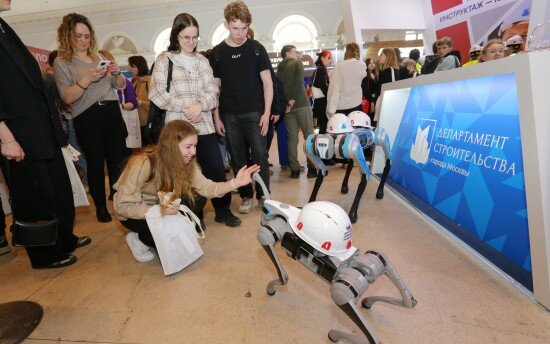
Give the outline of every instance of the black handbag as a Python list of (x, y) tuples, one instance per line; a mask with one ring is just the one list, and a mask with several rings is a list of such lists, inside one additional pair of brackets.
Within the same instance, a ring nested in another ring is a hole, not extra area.
[[(31, 178), (37, 190), (37, 194), (41, 195), (42, 198), (52, 213), (51, 218), (46, 220), (28, 221), (18, 220), (15, 211), (15, 207), (12, 207), (13, 223), (10, 229), (12, 233), (12, 245), (16, 247), (28, 247), (51, 246), (57, 242), (58, 234), (58, 227), (59, 221), (53, 209), (44, 197), (35, 178)], [(26, 167), (24, 161), (18, 162)], [(31, 173), (30, 169), (26, 168), (30, 176)], [(8, 183), (10, 178), (8, 174)], [(9, 166), (7, 170), (9, 171)]]
[[(157, 143), (161, 132), (165, 124), (165, 120), (166, 110), (162, 109), (152, 102), (150, 102), (150, 107), (148, 116), (148, 120), (144, 134), (145, 138), (144, 139), (146, 145), (153, 145)], [(170, 85), (172, 78), (173, 63), (169, 58), (169, 60), (166, 91), (169, 93), (170, 89)]]

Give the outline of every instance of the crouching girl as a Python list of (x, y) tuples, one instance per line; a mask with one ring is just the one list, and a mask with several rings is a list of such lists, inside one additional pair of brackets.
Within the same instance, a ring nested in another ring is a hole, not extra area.
[[(179, 197), (191, 210), (201, 209), (207, 198), (219, 197), (251, 182), (253, 173), (259, 171), (259, 167), (255, 165), (242, 168), (233, 180), (217, 183), (205, 178), (195, 160), (198, 133), (195, 128), (187, 122), (180, 120), (175, 120), (166, 124), (159, 138), (157, 145), (146, 148), (135, 153), (129, 160), (119, 179), (115, 185), (114, 206), (116, 212), (122, 225), (132, 231), (125, 236), (127, 243), (135, 259), (140, 262), (150, 261), (155, 257), (150, 247), (155, 247), (154, 241), (145, 219), (145, 213), (154, 205), (159, 204), (158, 192), (173, 192), (172, 197), (168, 203)], [(162, 207), (163, 215), (175, 214), (179, 209)]]

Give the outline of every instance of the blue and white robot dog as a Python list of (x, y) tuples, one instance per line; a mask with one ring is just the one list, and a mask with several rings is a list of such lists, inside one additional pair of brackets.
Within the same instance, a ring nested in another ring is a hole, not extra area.
[(310, 202), (301, 209), (271, 199), (260, 177), (256, 173), (254, 178), (263, 186), (266, 199), (257, 238), (277, 270), (279, 278), (268, 283), (266, 290), (267, 294), (273, 296), (276, 292), (274, 285), (287, 285), (289, 278), (274, 247), (278, 242), (288, 256), (299, 262), (330, 285), (331, 297), (336, 304), (360, 329), (366, 338), (337, 330), (330, 330), (328, 334), (330, 340), (336, 342), (343, 339), (355, 344), (381, 344), (382, 341), (357, 307), (356, 304), (366, 291), (380, 276), (386, 275), (399, 291), (401, 298), (385, 296), (370, 296), (363, 299), (361, 305), (367, 309), (371, 308), (374, 302), (381, 301), (407, 308), (413, 308), (417, 302), (387, 257), (380, 253), (370, 250), (362, 254), (352, 243), (352, 225), (346, 212), (336, 204), (328, 202)]
[(370, 163), (366, 161), (365, 152), (368, 148), (374, 145), (382, 147), (385, 155), (386, 161), (377, 192), (375, 197), (381, 200), (384, 196), (384, 187), (391, 165), (391, 148), (388, 136), (383, 128), (378, 127), (373, 132), (368, 115), (360, 111), (354, 111), (347, 116), (343, 114), (336, 114), (330, 118), (327, 127), (328, 134), (312, 134), (308, 136), (304, 145), (305, 153), (315, 166), (317, 170), (317, 178), (310, 197), (309, 202), (315, 201), (319, 190), (327, 171), (322, 159), (330, 159), (334, 158), (348, 161), (346, 172), (341, 188), (341, 193), (347, 194), (349, 190), (348, 185), (349, 176), (355, 163), (360, 167), (361, 178), (349, 215), (352, 223), (356, 222), (359, 203), (371, 174)]

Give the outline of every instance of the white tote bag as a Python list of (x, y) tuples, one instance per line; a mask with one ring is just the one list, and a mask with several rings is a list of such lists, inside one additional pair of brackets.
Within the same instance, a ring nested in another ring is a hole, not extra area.
[[(121, 107), (122, 116), (127, 127), (128, 135), (126, 138), (126, 146), (129, 148), (138, 148), (142, 146), (142, 142), (141, 133), (140, 127), (139, 114), (137, 109), (130, 110), (126, 110)], [(122, 104), (126, 103), (125, 102), (124, 92), (120, 92), (122, 93)]]
[(184, 205), (180, 205), (179, 208), (184, 214), (178, 213), (174, 215), (167, 215), (161, 216), (160, 207), (158, 204), (149, 209), (145, 215), (146, 221), (155, 242), (157, 252), (161, 261), (162, 267), (165, 275), (170, 275), (179, 272), (197, 260), (203, 255), (203, 251), (197, 239), (198, 234), (195, 229), (195, 225), (198, 224), (202, 234), (198, 237), (205, 238), (204, 233), (200, 225), (200, 221), (192, 211)]
[(79, 152), (75, 150), (72, 146), (69, 145), (65, 147), (62, 147), (62, 151), (67, 169), (69, 176), (72, 188), (74, 203), (74, 207), (84, 206), (88, 206), (89, 203), (86, 192), (79, 176), (74, 165), (74, 161), (77, 161), (80, 154)]

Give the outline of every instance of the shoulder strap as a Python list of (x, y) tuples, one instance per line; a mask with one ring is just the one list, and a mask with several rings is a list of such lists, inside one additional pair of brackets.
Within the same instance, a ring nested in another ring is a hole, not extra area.
[(170, 88), (170, 86), (172, 79), (173, 63), (171, 59), (169, 59), (168, 74), (167, 79), (167, 83), (166, 90), (169, 94)]
[(393, 67), (390, 67), (391, 71), (392, 78), (392, 82), (396, 81), (395, 80), (395, 72)]
[(220, 61), (221, 47), (222, 46), (218, 45), (217, 46), (213, 48), (214, 52), (215, 61), (218, 62)]
[(192, 221), (194, 221), (197, 226), (198, 226), (200, 230), (202, 235), (199, 234), (199, 237), (203, 239), (205, 238), (205, 235), (202, 227), (198, 218), (186, 205), (180, 204), (179, 206), (179, 210), (190, 217)]

